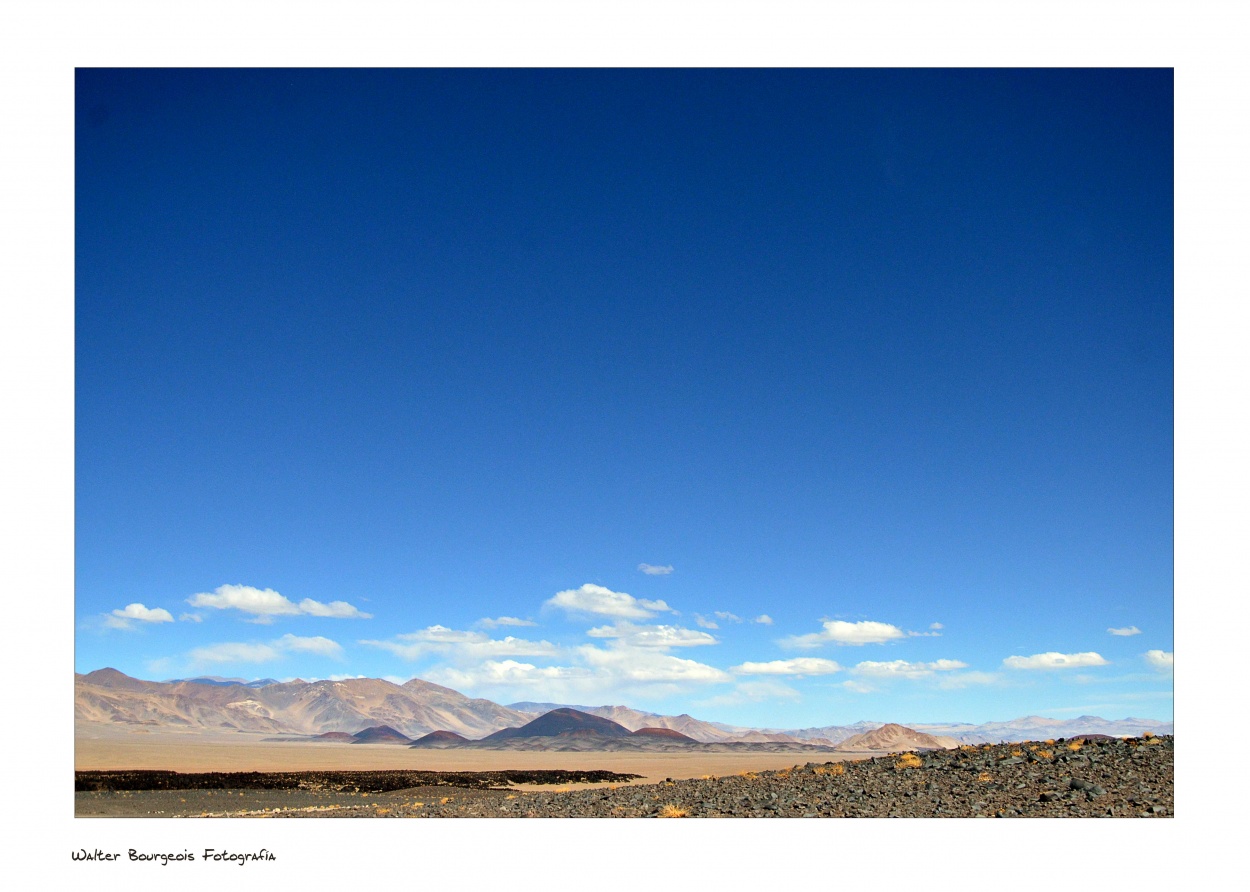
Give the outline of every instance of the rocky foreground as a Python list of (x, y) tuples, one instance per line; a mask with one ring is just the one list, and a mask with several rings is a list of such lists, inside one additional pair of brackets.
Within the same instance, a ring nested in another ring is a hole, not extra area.
[[(138, 814), (277, 817), (1164, 817), (1173, 815), (1173, 737), (1058, 740), (1026, 744), (1002, 744), (885, 756), (850, 762), (811, 762), (788, 769), (640, 785), (625, 783), (579, 790), (530, 792), (496, 786), (440, 785), (334, 794), (334, 798), (301, 800), (275, 789), (263, 802), (251, 794), (209, 793), (210, 799), (187, 801), (188, 793), (81, 793), (79, 814)], [(300, 796), (328, 795), (301, 790)]]
[(810, 763), (790, 769), (737, 776), (668, 782), (644, 787), (512, 794), (500, 801), (481, 799), (427, 803), (419, 808), (392, 810), (393, 816), (588, 817), (1156, 817), (1173, 815), (1173, 737), (1153, 737), (985, 746), (881, 757), (856, 762)]

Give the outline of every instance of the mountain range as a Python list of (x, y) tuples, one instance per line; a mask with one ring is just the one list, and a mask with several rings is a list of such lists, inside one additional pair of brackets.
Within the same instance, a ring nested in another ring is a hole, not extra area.
[[(381, 725), (415, 740), (435, 732), (449, 732), (474, 741), (509, 729), (518, 729), (553, 710), (568, 709), (614, 723), (626, 733), (607, 735), (622, 740), (643, 728), (668, 730), (706, 744), (801, 744), (832, 747), (890, 724), (870, 721), (799, 729), (747, 728), (699, 720), (687, 715), (667, 716), (618, 705), (593, 707), (530, 701), (502, 705), (415, 678), (401, 685), (380, 679), (359, 679), (275, 682), (206, 678), (158, 682), (138, 680), (111, 668), (75, 675), (75, 720), (190, 729), (226, 729), (313, 736), (339, 731), (349, 735)], [(1173, 733), (1173, 723), (1137, 718), (1110, 720), (1091, 715), (1067, 720), (1030, 716), (1007, 722), (934, 724), (910, 723), (907, 729), (951, 745), (1071, 737), (1083, 734), (1125, 736)], [(443, 746), (457, 743), (444, 737)], [(507, 742), (509, 734), (495, 742)]]

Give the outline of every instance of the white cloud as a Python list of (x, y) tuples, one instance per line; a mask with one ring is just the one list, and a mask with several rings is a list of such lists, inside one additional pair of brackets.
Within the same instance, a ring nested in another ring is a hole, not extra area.
[(370, 614), (363, 613), (349, 603), (342, 601), (334, 601), (327, 604), (306, 598), (299, 602), (299, 612), (312, 616), (342, 618), (371, 618)]
[(1172, 671), (1174, 668), (1174, 652), (1167, 652), (1157, 649), (1152, 649), (1143, 654), (1144, 659), (1152, 666), (1156, 669), (1162, 671)]
[(714, 613), (715, 617), (723, 621), (737, 623), (741, 623), (742, 619), (731, 612), (721, 611), (715, 611)]
[(297, 605), (276, 591), (241, 585), (221, 585), (212, 593), (197, 593), (186, 601), (193, 606), (220, 609), (236, 609), (253, 616), (253, 622), (268, 624), (277, 616), (307, 615), (340, 618), (371, 618), (370, 614), (363, 613), (345, 601), (335, 601), (327, 604), (306, 598)]
[(180, 614), (179, 621), (183, 621), (201, 623), (204, 617), (197, 613), (188, 613), (190, 612)]
[(194, 649), (188, 654), (191, 661), (196, 664), (215, 663), (256, 663), (274, 661), (286, 653), (307, 653), (340, 660), (343, 656), (343, 648), (336, 641), (320, 636), (305, 637), (288, 634), (268, 643), (249, 643), (233, 642), (216, 644)]
[(827, 675), (841, 671), (842, 667), (835, 661), (819, 658), (796, 658), (788, 660), (778, 660), (767, 662), (745, 662), (735, 667), (731, 667), (730, 671), (738, 674), (759, 675), (787, 675), (800, 676)]
[(605, 650), (589, 644), (577, 648), (577, 653), (586, 664), (617, 679), (636, 682), (690, 682), (697, 683), (726, 682), (731, 680), (731, 676), (719, 669), (699, 662), (667, 655), (652, 648), (636, 648), (618, 645)]
[(483, 686), (512, 686), (541, 687), (554, 681), (587, 680), (592, 674), (587, 668), (561, 666), (541, 667), (512, 660), (488, 660), (474, 667), (465, 669), (446, 667), (426, 673), (431, 679), (459, 690), (467, 689), (471, 690)]
[(944, 625), (939, 622), (934, 622), (929, 625), (929, 629), (935, 631), (939, 631), (944, 629)]
[(124, 609), (113, 609), (112, 616), (127, 620), (133, 620), (151, 623), (173, 622), (174, 620), (170, 612), (162, 608), (148, 608), (140, 602), (127, 605)]
[(719, 625), (715, 621), (704, 616), (698, 613), (694, 614), (695, 618), (696, 624), (703, 628), (710, 629), (719, 629)]
[(872, 685), (857, 681), (849, 680), (841, 683), (842, 687), (855, 693), (866, 694), (874, 692), (876, 690)]
[(279, 650), (269, 645), (254, 643), (223, 643), (197, 648), (191, 651), (189, 657), (195, 663), (255, 663), (272, 661), (280, 656)]
[(894, 625), (871, 621), (864, 621), (853, 623), (834, 620), (827, 620), (822, 622), (823, 631), (799, 636), (789, 636), (779, 642), (782, 646), (800, 648), (813, 648), (829, 643), (855, 646), (882, 643), (892, 640), (908, 637), (908, 633)]
[(537, 626), (537, 622), (508, 616), (503, 616), (496, 618), (484, 618), (478, 621), (478, 625), (488, 628), (505, 627), (530, 627)]
[(1107, 661), (1100, 655), (1095, 652), (1087, 652), (1068, 654), (1053, 652), (1047, 652), (1026, 657), (1022, 656), (1011, 656), (1003, 660), (1003, 665), (1009, 669), (1042, 670), (1088, 667), (1108, 665)]
[(671, 574), (674, 570), (673, 565), (653, 565), (646, 563), (640, 563), (637, 569), (648, 575), (666, 575)]
[(635, 598), (627, 593), (615, 592), (602, 586), (587, 583), (577, 589), (560, 591), (543, 605), (571, 611), (617, 617), (624, 619), (647, 619), (657, 612), (673, 612), (663, 600), (654, 601)]
[(774, 621), (768, 614), (762, 614), (750, 621), (757, 624), (772, 625)]
[(1117, 628), (1108, 628), (1107, 630), (1111, 635), (1118, 636), (1132, 636), (1141, 634), (1141, 630), (1135, 626), (1127, 626), (1129, 627)]
[(317, 654), (317, 655), (339, 659), (343, 658), (343, 648), (337, 642), (321, 636), (305, 637), (296, 636), (288, 633), (279, 638), (273, 645), (285, 651)]
[(718, 644), (717, 639), (708, 633), (669, 625), (645, 625), (641, 626), (624, 621), (615, 624), (592, 628), (586, 632), (588, 636), (598, 638), (612, 638), (635, 647), (664, 648), (709, 645)]
[(931, 662), (911, 662), (900, 660), (882, 662), (866, 661), (858, 663), (851, 671), (857, 675), (883, 679), (892, 678), (903, 678), (912, 679), (930, 676), (936, 672), (944, 672), (967, 668), (967, 664), (956, 660), (941, 659)]
[(391, 641), (363, 640), (359, 643), (387, 650), (405, 660), (414, 660), (431, 653), (450, 655), (459, 660), (483, 659), (506, 656), (558, 656), (560, 648), (548, 641), (534, 641), (508, 636), (502, 639), (493, 639), (483, 632), (451, 629), (441, 625), (434, 625), (416, 632), (399, 634)]

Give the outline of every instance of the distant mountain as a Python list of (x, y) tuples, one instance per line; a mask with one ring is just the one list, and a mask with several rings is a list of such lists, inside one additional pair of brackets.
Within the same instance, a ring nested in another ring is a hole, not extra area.
[[(383, 724), (412, 739), (444, 730), (474, 741), (506, 728), (518, 729), (544, 714), (564, 709), (606, 720), (630, 732), (649, 727), (671, 730), (705, 744), (786, 746), (799, 743), (830, 747), (886, 725), (879, 721), (796, 729), (740, 727), (698, 720), (688, 715), (666, 716), (622, 706), (576, 707), (527, 700), (504, 706), (416, 678), (400, 685), (379, 679), (274, 682), (271, 678), (245, 683), (209, 676), (170, 682), (144, 681), (109, 668), (75, 676), (75, 720), (188, 729), (232, 729), (308, 736), (334, 731), (350, 734)], [(1103, 733), (1113, 737), (1174, 734), (1173, 723), (1139, 718), (1108, 720), (1093, 715), (1064, 720), (1028, 716), (1010, 721), (983, 723), (908, 723), (913, 731), (968, 744), (1035, 740)]]
[(201, 676), (193, 678), (168, 680), (163, 683), (172, 684), (183, 682), (222, 686), (240, 685), (244, 687), (257, 688), (280, 683), (275, 679), (269, 678), (250, 681), (242, 678), (225, 678), (214, 676)]
[(850, 737), (838, 745), (837, 749), (850, 752), (903, 752), (928, 749), (950, 749), (959, 746), (958, 742), (951, 738), (941, 738), (893, 723), (889, 723), (879, 728)]
[(522, 725), (533, 716), (417, 679), (398, 685), (379, 679), (277, 683), (254, 689), (240, 684), (205, 684), (189, 681), (166, 683), (137, 680), (112, 669), (102, 669), (75, 678), (75, 715), (77, 720), (183, 728), (226, 729), (298, 734), (318, 734), (329, 731), (353, 733), (371, 726), (386, 725), (413, 739), (434, 730), (451, 730), (469, 737), (480, 737), (505, 727)]

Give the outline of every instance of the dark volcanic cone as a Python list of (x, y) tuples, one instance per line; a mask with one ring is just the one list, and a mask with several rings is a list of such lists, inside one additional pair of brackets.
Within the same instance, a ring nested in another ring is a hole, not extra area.
[(355, 743), (411, 744), (413, 740), (388, 726), (382, 725), (367, 728), (353, 735)]
[(668, 728), (644, 727), (633, 732), (633, 736), (681, 742), (698, 743), (695, 739), (689, 736)]
[(452, 748), (462, 746), (468, 743), (468, 739), (457, 733), (445, 730), (436, 730), (417, 739), (411, 744), (412, 748)]
[(554, 737), (562, 735), (568, 735), (572, 732), (582, 732), (576, 736), (621, 737), (630, 737), (632, 732), (616, 722), (569, 708), (559, 708), (551, 711), (518, 728), (507, 728), (490, 735), (483, 739), (492, 741), (516, 738), (543, 737)]

